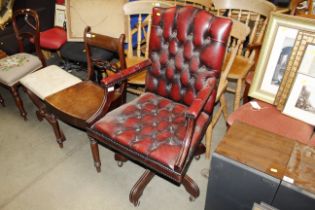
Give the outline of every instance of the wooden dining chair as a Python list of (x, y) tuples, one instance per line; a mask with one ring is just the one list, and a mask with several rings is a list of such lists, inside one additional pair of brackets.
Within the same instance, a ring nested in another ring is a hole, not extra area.
[(120, 68), (125, 68), (126, 68), (123, 45), (125, 36), (122, 34), (119, 38), (115, 38), (91, 32), (88, 26), (84, 32), (84, 40), (88, 70), (87, 78), (83, 81), (69, 73), (59, 67), (51, 65), (25, 77), (21, 81), (22, 85), (26, 88), (26, 92), (38, 108), (37, 115), (39, 120), (45, 119), (52, 125), (58, 145), (63, 148), (63, 141), (65, 141), (65, 137), (59, 125), (58, 120), (61, 120), (71, 125), (84, 130), (92, 123), (105, 114), (109, 110), (120, 105), (125, 102), (126, 94), (125, 89), (126, 83), (117, 84), (114, 91), (104, 88), (93, 81), (94, 75), (94, 68), (107, 62), (99, 59), (94, 59), (92, 47), (96, 47), (119, 55), (119, 66), (115, 73), (119, 73)]
[(228, 77), (229, 80), (236, 81), (236, 89), (228, 87), (228, 90), (235, 93), (234, 106), (234, 111), (239, 107), (241, 98), (242, 98), (244, 86), (244, 81), (249, 71), (253, 70), (256, 60), (256, 49), (260, 47), (261, 45), (264, 34), (269, 17), (271, 13), (276, 10), (276, 6), (269, 2), (265, 0), (254, 0), (256, 1), (248, 0), (213, 0), (213, 4), (217, 15), (221, 15), (229, 17), (235, 19), (244, 23), (249, 26), (251, 30), (248, 38), (244, 44), (242, 48), (240, 48), (237, 56), (234, 62)]
[(226, 50), (227, 51), (225, 57), (222, 69), (222, 71), (218, 86), (217, 94), (215, 103), (219, 106), (217, 110), (213, 114), (211, 122), (208, 127), (205, 138), (206, 142), (206, 157), (210, 159), (211, 146), (212, 140), (213, 130), (219, 119), (223, 113), (224, 120), (227, 121), (228, 115), (228, 111), (226, 100), (224, 95), (226, 91), (228, 84), (227, 78), (230, 71), (237, 56), (238, 51), (239, 51), (250, 32), (250, 28), (246, 25), (237, 20), (233, 20), (233, 24)]
[[(13, 26), (19, 47), (20, 52), (19, 53), (4, 57), (0, 59), (0, 85), (8, 89), (13, 96), (15, 100), (16, 105), (20, 111), (20, 115), (26, 120), (27, 118), (27, 114), (24, 108), (22, 99), (19, 94), (20, 79), (26, 75), (41, 68), (47, 64), (41, 52), (39, 45), (39, 21), (37, 13), (33, 10), (29, 9), (19, 9), (14, 12), (12, 19)], [(27, 53), (24, 45), (31, 39), (35, 40), (34, 45), (35, 50), (35, 54)]]
[(173, 3), (173, 4), (182, 6), (189, 5), (202, 9), (206, 10), (207, 11), (211, 11), (212, 7), (212, 0), (165, 0), (172, 3)]
[(143, 70), (147, 69), (145, 93), (131, 101), (108, 113), (88, 129), (94, 163), (98, 173), (101, 165), (98, 145), (103, 145), (116, 152), (115, 159), (121, 161), (132, 160), (146, 169), (131, 191), (128, 199), (135, 205), (139, 205), (139, 200), (145, 188), (156, 174), (178, 185), (183, 185), (190, 195), (191, 201), (199, 196), (199, 189), (197, 184), (187, 175), (187, 171), (194, 156), (199, 155), (205, 152), (205, 148), (202, 142), (203, 137), (210, 122), (216, 97), (217, 81), (220, 75), (221, 69), (223, 63), (226, 45), (233, 22), (227, 18), (217, 17), (206, 11), (190, 6), (181, 6), (166, 8), (154, 8), (152, 14), (152, 24), (150, 36), (150, 43), (149, 59), (103, 80), (103, 85), (112, 86)]
[[(140, 1), (135, 1), (124, 4), (123, 9), (125, 14), (127, 18), (127, 41), (128, 45), (126, 58), (127, 66), (132, 66), (148, 58), (149, 52), (149, 39), (151, 31), (151, 18), (152, 8), (156, 6), (163, 7), (169, 7), (173, 5), (173, 4), (167, 2), (159, 1), (145, 0)], [(144, 71), (128, 79), (128, 86), (127, 91), (131, 93), (139, 95), (144, 92), (145, 79), (146, 75), (146, 71)], [(136, 23), (132, 24), (132, 20), (136, 20)]]

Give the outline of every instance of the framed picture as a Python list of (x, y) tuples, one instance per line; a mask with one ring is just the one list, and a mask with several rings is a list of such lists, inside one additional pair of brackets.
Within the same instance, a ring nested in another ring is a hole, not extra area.
[(299, 31), (304, 31), (315, 32), (315, 20), (304, 18), (274, 13), (271, 15), (266, 32), (261, 51), (260, 56), (257, 63), (255, 75), (249, 92), (249, 95), (254, 98), (270, 103), (274, 103), (275, 98), (288, 64), (295, 41)]
[(277, 93), (274, 103), (278, 109), (282, 111), (284, 107), (286, 101), (289, 95), (292, 85), (297, 73), (303, 73), (310, 76), (315, 77), (315, 33), (300, 31), (297, 36), (294, 48), (293, 48), (289, 62), (283, 77), (282, 82)]
[(287, 115), (305, 122), (314, 126), (315, 126), (315, 77), (310, 76), (302, 73), (298, 73), (295, 80), (291, 90), (290, 95), (288, 98), (287, 102), (283, 111), (283, 113)]
[(66, 10), (64, 5), (56, 4), (55, 11), (54, 25), (56, 26), (63, 27), (66, 20), (65, 14), (65, 10)]

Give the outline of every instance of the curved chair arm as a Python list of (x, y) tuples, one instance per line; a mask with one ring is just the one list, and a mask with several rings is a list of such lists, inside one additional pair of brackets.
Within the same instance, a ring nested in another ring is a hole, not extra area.
[(186, 116), (189, 118), (196, 119), (199, 115), (203, 109), (209, 98), (213, 93), (213, 91), (216, 91), (215, 88), (216, 81), (212, 81), (217, 79), (213, 77), (214, 78), (209, 78), (207, 82), (208, 83), (200, 92), (197, 98), (195, 98), (189, 108), (186, 112)]
[(116, 84), (118, 84), (123, 81), (127, 79), (131, 76), (144, 70), (152, 64), (150, 63), (152, 63), (150, 59), (148, 59), (141, 62), (128, 68), (114, 74), (109, 77), (105, 78), (101, 81), (104, 86), (108, 88), (115, 85)]
[(191, 105), (186, 112), (187, 122), (187, 128), (185, 136), (181, 150), (177, 159), (175, 163), (174, 169), (179, 172), (183, 169), (190, 147), (192, 136), (195, 126), (195, 121), (198, 117), (204, 108), (211, 95), (216, 95), (215, 85), (215, 81), (213, 82), (217, 78), (209, 78), (207, 82), (208, 83), (200, 92), (197, 98), (193, 101)]

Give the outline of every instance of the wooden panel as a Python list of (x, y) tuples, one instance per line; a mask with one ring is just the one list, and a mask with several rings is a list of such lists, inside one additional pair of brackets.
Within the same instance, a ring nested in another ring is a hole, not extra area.
[(279, 179), (282, 179), (288, 163), (292, 151), (295, 143), (293, 140), (286, 138), (240, 122), (235, 122), (232, 126), (227, 133), (224, 138), (221, 142), (216, 150), (216, 152), (225, 156), (260, 171)]
[(88, 0), (90, 1), (82, 0), (66, 0), (67, 31), (67, 35), (68, 41), (83, 41), (83, 34), (85, 26), (91, 26), (93, 32), (103, 34), (110, 36), (117, 37), (122, 33), (125, 33), (125, 21), (123, 9), (123, 5), (128, 1), (126, 0)]

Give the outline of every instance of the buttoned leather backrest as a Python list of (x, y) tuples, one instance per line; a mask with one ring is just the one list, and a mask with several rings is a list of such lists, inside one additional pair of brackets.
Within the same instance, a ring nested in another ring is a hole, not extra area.
[[(225, 50), (225, 44), (228, 38), (231, 26), (231, 21), (227, 19), (214, 16), (206, 11), (191, 7), (184, 7), (158, 8), (153, 8), (150, 44), (150, 58), (152, 61), (152, 68), (148, 70), (146, 81), (146, 90), (189, 106), (198, 95), (199, 91), (203, 88), (209, 78), (217, 78), (219, 77)], [(205, 111), (210, 112), (213, 108), (206, 105)]]

